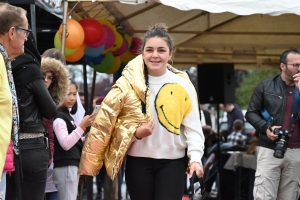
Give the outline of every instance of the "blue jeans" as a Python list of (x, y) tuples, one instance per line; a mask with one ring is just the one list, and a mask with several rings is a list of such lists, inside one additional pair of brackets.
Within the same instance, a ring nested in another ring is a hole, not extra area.
[[(7, 176), (7, 182), (6, 199), (9, 200), (16, 199), (16, 195), (17, 193), (16, 188), (21, 187), (21, 192), (22, 200), (40, 200), (44, 199), (45, 188), (46, 184), (48, 164), (50, 157), (49, 148), (46, 148), (45, 140), (43, 137), (31, 139), (25, 139), (19, 140), (21, 167), (16, 169), (16, 172), (12, 173), (12, 176)], [(21, 171), (21, 177), (14, 176)], [(18, 178), (20, 181), (20, 186), (18, 183)]]
[(3, 172), (2, 175), (0, 185), (0, 200), (4, 200), (5, 199), (6, 187), (6, 172)]

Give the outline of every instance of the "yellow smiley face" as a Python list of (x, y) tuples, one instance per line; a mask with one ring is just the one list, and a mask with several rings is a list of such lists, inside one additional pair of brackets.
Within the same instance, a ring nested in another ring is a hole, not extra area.
[(188, 93), (181, 85), (174, 83), (168, 83), (163, 85), (159, 91), (156, 97), (155, 102), (155, 107), (158, 117), (158, 119), (162, 126), (166, 128), (169, 132), (180, 135), (180, 126), (184, 117), (188, 115), (191, 111), (193, 106), (190, 97)]

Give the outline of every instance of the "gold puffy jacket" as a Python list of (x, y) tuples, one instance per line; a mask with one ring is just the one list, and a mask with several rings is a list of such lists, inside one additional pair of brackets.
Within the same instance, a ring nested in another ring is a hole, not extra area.
[[(101, 107), (92, 126), (90, 131), (87, 136), (84, 145), (79, 166), (79, 174), (82, 175), (96, 176), (99, 172), (103, 164), (103, 160), (104, 160), (107, 172), (111, 179), (115, 178), (122, 164), (124, 158), (134, 136), (133, 135), (137, 128), (146, 122), (151, 118), (151, 112), (149, 106), (149, 99), (150, 89), (147, 90), (147, 96), (145, 93), (147, 88), (145, 83), (144, 72), (144, 64), (141, 54), (127, 64), (123, 71), (121, 76), (114, 85), (101, 104)], [(167, 69), (189, 80), (189, 78), (187, 74), (176, 69), (169, 65), (168, 64)], [(146, 113), (142, 113), (142, 109), (141, 102), (146, 103)]]

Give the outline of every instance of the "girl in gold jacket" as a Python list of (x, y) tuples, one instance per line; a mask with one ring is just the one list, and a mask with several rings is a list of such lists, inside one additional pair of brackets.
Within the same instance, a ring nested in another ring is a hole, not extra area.
[(97, 175), (104, 161), (108, 175), (114, 180), (122, 164), (125, 155), (128, 154), (126, 164), (125, 175), (127, 187), (132, 200), (175, 199), (181, 199), (183, 194), (185, 178), (185, 149), (188, 148), (187, 154), (190, 159), (190, 176), (195, 172), (200, 178), (203, 174), (203, 169), (201, 163), (201, 158), (203, 154), (204, 141), (198, 109), (196, 92), (186, 73), (177, 70), (168, 64), (173, 55), (172, 41), (164, 24), (157, 23), (145, 35), (141, 48), (142, 54), (133, 59), (124, 69), (121, 76), (114, 85), (104, 100), (84, 144), (79, 169), (79, 174), (93, 176)]

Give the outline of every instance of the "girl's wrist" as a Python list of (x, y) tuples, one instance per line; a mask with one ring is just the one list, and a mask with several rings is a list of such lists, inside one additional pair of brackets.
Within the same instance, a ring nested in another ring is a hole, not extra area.
[(137, 140), (141, 140), (142, 138), (137, 137), (136, 132), (135, 130), (134, 135), (134, 136)]

